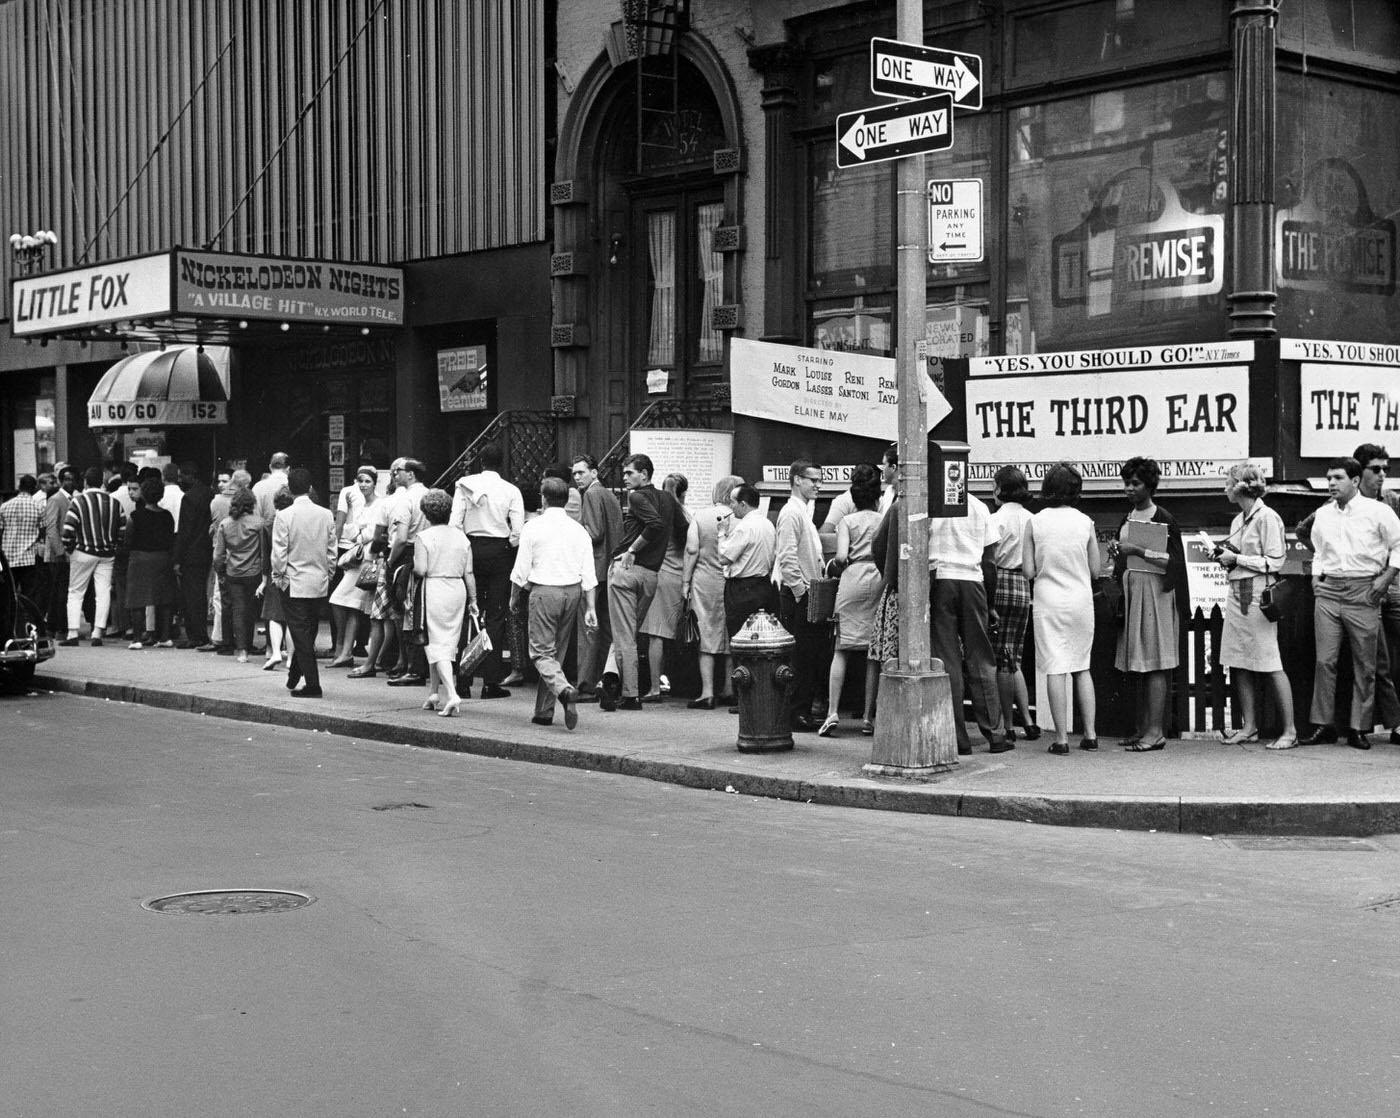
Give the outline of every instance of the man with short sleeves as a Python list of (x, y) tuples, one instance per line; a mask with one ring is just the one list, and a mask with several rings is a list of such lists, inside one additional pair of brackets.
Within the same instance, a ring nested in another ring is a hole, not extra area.
[(932, 653), (942, 661), (949, 678), (959, 755), (972, 752), (961, 708), (964, 694), (964, 668), (975, 719), (993, 754), (1013, 749), (1015, 744), (1006, 731), (997, 684), (995, 658), (989, 634), (990, 603), (993, 599), (996, 575), (995, 552), (1000, 533), (985, 503), (969, 493), (967, 517), (931, 517), (929, 523), (930, 611)]
[(24, 475), (19, 480), (17, 495), (0, 506), (0, 541), (19, 592), (33, 601), (37, 601), (39, 560), (44, 542), (43, 523), (44, 506), (38, 496), (38, 481), (33, 475)]
[(578, 692), (570, 685), (561, 664), (562, 650), (569, 646), (580, 611), (586, 628), (596, 626), (596, 576), (591, 539), (581, 525), (570, 518), (565, 510), (570, 486), (561, 479), (548, 477), (541, 482), (542, 514), (524, 526), (511, 576), (511, 609), (516, 609), (522, 594), (529, 593), (528, 643), (530, 657), (540, 675), (533, 722), (540, 725), (552, 725), (556, 698), (563, 707), (566, 729), (576, 728)]
[(727, 631), (731, 640), (751, 615), (760, 610), (777, 612), (777, 602), (772, 579), (776, 553), (776, 529), (767, 516), (759, 512), (760, 496), (755, 487), (745, 484), (733, 488), (729, 504), (733, 514), (719, 523), (717, 550), (725, 574), (724, 603)]
[(581, 497), (580, 523), (590, 538), (597, 583), (605, 589), (597, 597), (597, 628), (583, 626), (579, 633), (578, 670), (578, 689), (581, 701), (595, 701), (612, 635), (611, 619), (607, 609), (606, 581), (607, 569), (622, 532), (622, 510), (615, 496), (598, 479), (597, 461), (591, 454), (577, 456), (572, 464), (571, 475)]
[(1382, 502), (1363, 496), (1360, 490), (1361, 463), (1352, 457), (1330, 461), (1326, 475), (1331, 499), (1314, 514), (1310, 536), (1313, 551), (1314, 618), (1316, 665), (1311, 711), (1313, 730), (1299, 741), (1300, 746), (1335, 742), (1338, 736), (1334, 722), (1337, 661), (1343, 636), (1347, 638), (1353, 658), (1353, 690), (1347, 743), (1357, 749), (1370, 749), (1367, 732), (1373, 724), (1377, 641), (1381, 625), (1381, 606), (1400, 568), (1400, 517)]
[(125, 528), (125, 517), (115, 499), (103, 489), (102, 468), (94, 466), (84, 472), (84, 490), (72, 498), (63, 530), (64, 545), (70, 556), (70, 576), (67, 606), (68, 633), (61, 645), (77, 646), (82, 618), (83, 599), (90, 583), (94, 586), (95, 608), (91, 644), (101, 647), (111, 607), (114, 559)]
[(311, 474), (304, 467), (290, 471), (287, 484), (294, 503), (275, 514), (272, 531), (271, 576), (284, 593), (284, 606), (294, 647), (294, 658), (288, 672), (286, 686), (294, 698), (321, 698), (323, 693), (320, 685), (316, 656), (316, 643), (321, 611), (329, 595), (330, 574), (335, 558), (335, 537), (332, 513), (310, 500)]
[(809, 621), (807, 596), (812, 582), (822, 575), (822, 545), (813, 517), (815, 504), (823, 477), (821, 466), (809, 460), (799, 458), (790, 465), (790, 496), (778, 515), (775, 548), (775, 575), (779, 585), (779, 620), (795, 640), (792, 657), (794, 682), (789, 694), (791, 730), (814, 733), (819, 726), (811, 717), (811, 705), (821, 673), (821, 661), (828, 634), (827, 625)]
[[(506, 697), (510, 694), (500, 685), (506, 674), (501, 652), (508, 647), (512, 572), (516, 550), (525, 521), (522, 491), (499, 474), (504, 455), (499, 444), (491, 443), (482, 448), (479, 459), (480, 471), (457, 480), (450, 523), (466, 533), (472, 546), (473, 567), (484, 625), (493, 647), (481, 666), (482, 699)], [(464, 697), (473, 679), (460, 680)]]

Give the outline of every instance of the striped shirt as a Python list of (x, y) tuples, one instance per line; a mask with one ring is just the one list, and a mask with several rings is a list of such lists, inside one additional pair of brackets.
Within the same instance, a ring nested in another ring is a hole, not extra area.
[(65, 546), (70, 552), (76, 550), (101, 558), (114, 556), (123, 531), (125, 517), (119, 506), (110, 494), (98, 489), (87, 489), (74, 496), (68, 512), (63, 531)]

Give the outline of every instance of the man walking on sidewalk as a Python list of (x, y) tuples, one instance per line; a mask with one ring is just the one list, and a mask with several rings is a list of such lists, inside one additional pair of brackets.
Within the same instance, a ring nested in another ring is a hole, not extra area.
[(540, 675), (533, 723), (541, 725), (552, 725), (556, 699), (563, 705), (565, 725), (570, 731), (576, 726), (578, 693), (568, 682), (560, 662), (582, 611), (585, 628), (596, 627), (596, 576), (590, 535), (564, 511), (570, 487), (562, 479), (545, 477), (541, 485), (543, 513), (523, 528), (512, 574), (511, 608), (514, 612), (523, 593), (529, 591), (528, 641), (530, 657)]
[(310, 500), (311, 474), (304, 468), (296, 468), (289, 473), (288, 487), (293, 499), (293, 504), (277, 513), (273, 523), (271, 557), (272, 577), (283, 591), (287, 623), (294, 644), (294, 658), (287, 677), (286, 687), (297, 698), (322, 698), (316, 656), (316, 640), (322, 606), (328, 597), (330, 577), (335, 555), (334, 521), (331, 512)]
[(104, 490), (102, 468), (94, 466), (84, 472), (84, 490), (72, 498), (63, 530), (64, 545), (70, 556), (70, 575), (67, 605), (68, 634), (62, 645), (76, 647), (81, 626), (83, 598), (90, 583), (94, 585), (95, 607), (91, 644), (101, 646), (111, 608), (114, 558), (125, 527), (125, 517), (113, 497)]

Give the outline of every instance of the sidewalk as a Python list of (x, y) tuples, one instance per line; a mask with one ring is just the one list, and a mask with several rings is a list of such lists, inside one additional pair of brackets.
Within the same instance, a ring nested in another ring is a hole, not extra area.
[(1047, 754), (1048, 732), (1037, 742), (1020, 742), (1016, 751), (990, 756), (973, 727), (974, 753), (929, 784), (863, 776), (871, 745), (851, 720), (838, 738), (798, 733), (794, 751), (744, 755), (735, 748), (738, 719), (724, 711), (687, 711), (682, 700), (651, 705), (640, 712), (603, 713), (596, 705), (581, 705), (578, 729), (566, 732), (559, 712), (553, 728), (532, 725), (534, 686), (516, 690), (509, 699), (464, 701), (460, 715), (450, 721), (418, 709), (427, 690), (387, 687), (383, 678), (350, 680), (343, 669), (322, 668), (323, 700), (292, 700), (283, 686), (285, 673), (260, 671), (261, 657), (242, 665), (227, 657), (176, 650), (129, 651), (122, 645), (66, 648), (40, 668), (35, 687), (220, 717), (326, 731), (371, 740), (596, 770), (742, 794), (832, 805), (1062, 825), (1213, 834), (1361, 835), (1400, 832), (1400, 749), (1378, 734), (1369, 753), (1340, 745), (1280, 751), (1194, 740), (1172, 740), (1163, 752), (1129, 754), (1105, 737), (1098, 753)]

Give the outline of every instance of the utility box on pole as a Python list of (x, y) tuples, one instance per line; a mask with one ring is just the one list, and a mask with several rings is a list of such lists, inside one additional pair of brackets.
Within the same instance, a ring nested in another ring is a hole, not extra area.
[(930, 437), (928, 441), (928, 512), (930, 517), (947, 518), (962, 518), (968, 516), (968, 477), (970, 446), (964, 442), (937, 440)]

